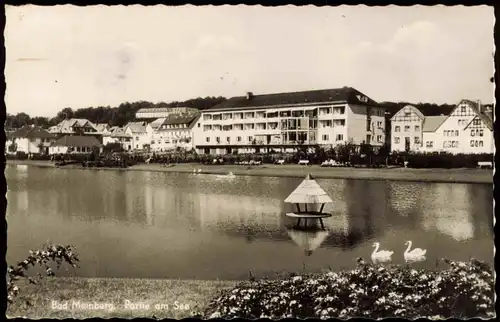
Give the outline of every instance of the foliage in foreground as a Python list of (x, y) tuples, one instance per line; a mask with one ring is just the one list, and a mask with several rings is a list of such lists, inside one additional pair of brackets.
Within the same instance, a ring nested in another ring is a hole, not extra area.
[[(21, 290), (16, 283), (21, 277), (28, 279), (29, 282), (33, 284), (37, 284), (37, 280), (32, 277), (26, 275), (26, 274), (30, 267), (41, 266), (45, 271), (46, 276), (56, 276), (53, 270), (50, 266), (51, 263), (55, 263), (58, 270), (65, 262), (73, 267), (77, 267), (77, 263), (79, 259), (72, 246), (68, 245), (59, 245), (46, 245), (44, 249), (34, 251), (30, 249), (30, 254), (25, 260), (18, 262), (16, 266), (9, 266), (7, 270), (7, 295), (8, 303), (12, 303)], [(44, 276), (38, 272), (37, 276), (40, 279)]]
[(364, 263), (360, 258), (356, 269), (337, 273), (331, 272), (312, 275), (293, 275), (286, 279), (276, 280), (264, 280), (242, 283), (230, 290), (223, 292), (211, 302), (204, 313), (206, 317), (214, 318), (218, 317), (227, 318), (239, 317), (244, 318), (269, 318), (274, 319), (290, 317), (303, 318), (311, 317), (322, 318), (344, 318), (355, 317), (378, 318), (391, 317), (414, 318), (422, 317), (437, 318), (450, 318), (491, 317), (495, 315), (494, 310), (493, 292), (494, 284), (491, 267), (476, 260), (466, 262), (444, 261), (449, 265), (446, 270), (435, 270), (413, 269), (407, 266), (380, 266)]

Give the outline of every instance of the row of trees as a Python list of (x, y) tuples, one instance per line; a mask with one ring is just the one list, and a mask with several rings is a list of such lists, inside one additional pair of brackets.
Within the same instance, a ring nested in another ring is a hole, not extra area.
[[(226, 97), (210, 97), (190, 99), (185, 101), (175, 101), (168, 103), (163, 102), (155, 103), (145, 101), (131, 102), (125, 102), (116, 107), (105, 106), (91, 107), (74, 110), (69, 107), (63, 108), (54, 118), (44, 117), (32, 117), (25, 113), (19, 113), (15, 115), (7, 114), (6, 123), (6, 129), (19, 128), (25, 125), (35, 125), (47, 128), (57, 124), (61, 121), (68, 118), (84, 118), (96, 123), (106, 123), (112, 126), (122, 126), (135, 119), (135, 114), (139, 109), (144, 108), (179, 107), (179, 106), (195, 108), (202, 110), (210, 108), (226, 100)], [(387, 109), (387, 117), (389, 118), (403, 107), (409, 104), (414, 105), (426, 115), (432, 115), (449, 114), (456, 105), (448, 104), (413, 103), (405, 102), (382, 102), (381, 105)]]
[(168, 103), (163, 102), (155, 103), (145, 101), (131, 102), (125, 102), (116, 107), (105, 106), (83, 108), (75, 110), (69, 107), (64, 108), (58, 112), (56, 116), (52, 118), (46, 117), (32, 117), (26, 113), (19, 113), (15, 115), (7, 114), (5, 128), (19, 128), (25, 125), (34, 125), (41, 126), (45, 128), (55, 125), (65, 119), (74, 118), (84, 118), (89, 120), (94, 123), (106, 123), (112, 126), (122, 126), (135, 119), (135, 115), (138, 110), (144, 108), (179, 107), (187, 107), (196, 108), (200, 110), (204, 110), (213, 107), (227, 99), (223, 97), (208, 97), (202, 98), (200, 97), (195, 99), (191, 99), (184, 101), (175, 101)]

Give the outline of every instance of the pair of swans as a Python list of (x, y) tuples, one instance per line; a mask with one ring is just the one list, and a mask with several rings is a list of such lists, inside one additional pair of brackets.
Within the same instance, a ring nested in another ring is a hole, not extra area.
[[(408, 246), (404, 254), (404, 258), (407, 263), (424, 261), (425, 259), (426, 250), (420, 249), (421, 248), (416, 248), (410, 251), (412, 245), (412, 241), (408, 241), (404, 244)], [(375, 248), (371, 256), (372, 261), (375, 263), (381, 263), (390, 262), (395, 251), (381, 250), (379, 252), (380, 243), (377, 242), (373, 244)]]
[(202, 171), (202, 169), (200, 168), (198, 169), (193, 169), (193, 173), (201, 173)]

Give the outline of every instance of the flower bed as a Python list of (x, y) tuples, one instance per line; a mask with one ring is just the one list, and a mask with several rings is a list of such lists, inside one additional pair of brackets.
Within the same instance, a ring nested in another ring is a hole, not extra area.
[(358, 260), (358, 267), (354, 270), (337, 273), (332, 272), (310, 275), (297, 275), (278, 280), (264, 280), (241, 283), (234, 288), (218, 295), (209, 305), (203, 315), (210, 318), (283, 318), (289, 317), (300, 318), (314, 317), (319, 318), (347, 318), (352, 317), (381, 318), (390, 317), (413, 318), (426, 317), (455, 318), (490, 317), (494, 316), (494, 284), (491, 267), (481, 262), (474, 260), (467, 262), (444, 261), (449, 265), (445, 270), (433, 270), (413, 269), (408, 266), (380, 266), (365, 264), (362, 260)]

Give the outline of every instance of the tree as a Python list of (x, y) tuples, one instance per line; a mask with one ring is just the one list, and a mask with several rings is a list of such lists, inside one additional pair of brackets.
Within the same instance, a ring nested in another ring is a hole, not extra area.
[(9, 145), (8, 150), (9, 152), (14, 153), (16, 152), (18, 147), (16, 142), (15, 139), (16, 138), (13, 138), (12, 143)]
[(70, 119), (74, 117), (74, 111), (69, 107), (65, 107), (67, 108), (63, 108), (59, 113), (58, 111), (57, 118), (61, 121), (66, 119)]
[(44, 154), (45, 152), (44, 146), (45, 147), (43, 143), (41, 141), (37, 146), (38, 150), (39, 148), (39, 153)]
[(116, 142), (106, 144), (103, 148), (104, 152), (123, 152), (125, 151), (120, 143)]
[(339, 160), (339, 161), (346, 162), (350, 160), (351, 155), (355, 153), (356, 149), (356, 146), (351, 142), (345, 142), (347, 143), (340, 144), (335, 147), (335, 151)]
[[(44, 249), (34, 251), (30, 250), (30, 255), (24, 260), (18, 263), (14, 266), (9, 266), (7, 270), (7, 299), (8, 303), (12, 303), (15, 297), (19, 294), (20, 288), (16, 283), (21, 277), (25, 278), (32, 284), (37, 284), (36, 279), (27, 276), (26, 273), (29, 269), (31, 267), (39, 266), (45, 270), (45, 276), (55, 276), (55, 273), (49, 265), (50, 262), (55, 262), (58, 270), (64, 263), (66, 263), (73, 267), (78, 267), (79, 258), (78, 254), (74, 251), (74, 247), (70, 245), (49, 244), (44, 247)], [(38, 272), (38, 278), (40, 279), (44, 276)]]
[(23, 112), (22, 112), (15, 115), (7, 114), (5, 124), (7, 128), (20, 128), (26, 125), (31, 124), (32, 120), (30, 116), (27, 114)]

